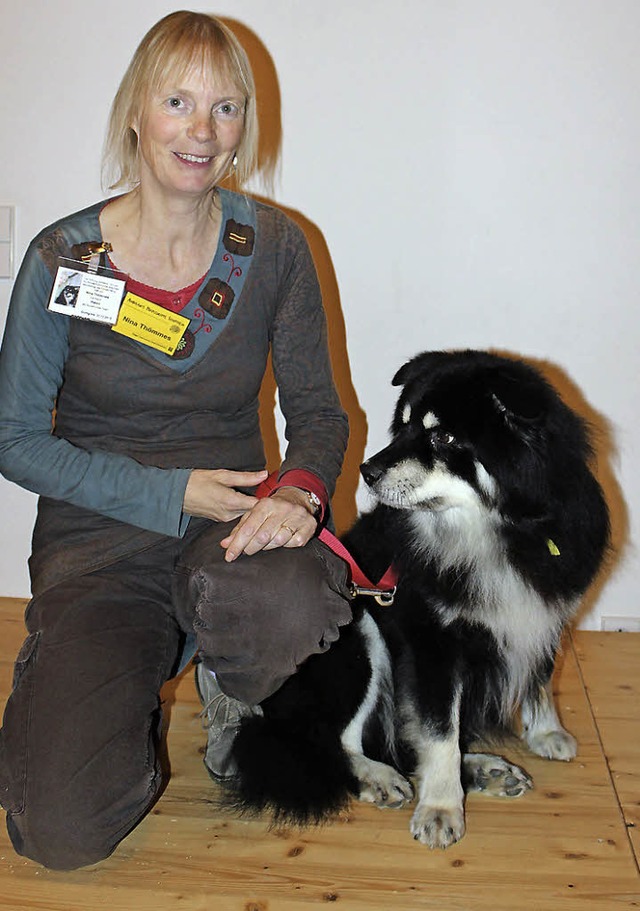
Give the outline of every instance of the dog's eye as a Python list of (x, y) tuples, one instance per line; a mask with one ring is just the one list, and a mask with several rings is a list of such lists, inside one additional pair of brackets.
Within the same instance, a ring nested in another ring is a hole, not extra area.
[(431, 438), (434, 445), (438, 445), (447, 446), (453, 444), (455, 437), (450, 433), (440, 429), (434, 429), (431, 433)]

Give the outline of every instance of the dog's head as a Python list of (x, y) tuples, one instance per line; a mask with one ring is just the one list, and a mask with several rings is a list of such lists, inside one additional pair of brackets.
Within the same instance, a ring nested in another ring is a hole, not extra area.
[(392, 383), (402, 387), (391, 427), (392, 443), (364, 463), (360, 471), (379, 502), (401, 509), (445, 510), (454, 507), (484, 507), (506, 514), (535, 516), (546, 509), (554, 488), (571, 474), (571, 465), (583, 464), (590, 450), (583, 422), (566, 406), (540, 373), (529, 365), (486, 352), (468, 350), (453, 352), (426, 352), (412, 359), (397, 372)]

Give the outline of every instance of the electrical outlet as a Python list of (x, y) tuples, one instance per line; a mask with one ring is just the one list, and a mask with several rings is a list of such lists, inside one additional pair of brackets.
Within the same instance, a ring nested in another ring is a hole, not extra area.
[(603, 616), (601, 619), (601, 631), (626, 632), (640, 632), (640, 617), (626, 616)]

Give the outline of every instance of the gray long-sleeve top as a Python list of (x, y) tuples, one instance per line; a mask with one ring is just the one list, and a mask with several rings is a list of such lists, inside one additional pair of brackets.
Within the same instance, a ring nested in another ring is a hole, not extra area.
[[(183, 495), (191, 468), (260, 469), (265, 462), (258, 415), (258, 396), (270, 349), (288, 443), (281, 471), (304, 468), (320, 478), (331, 496), (342, 464), (349, 428), (334, 387), (326, 338), (326, 323), (315, 269), (303, 233), (282, 212), (228, 191), (219, 191), (223, 212), (220, 242), (208, 275), (181, 314), (191, 320), (181, 353), (173, 358), (112, 331), (106, 326), (47, 310), (59, 256), (74, 258), (74, 245), (102, 239), (98, 217), (104, 201), (58, 222), (42, 231), (29, 247), (14, 287), (0, 359), (0, 471), (9, 479), (41, 495), (32, 561), (38, 566), (58, 558), (65, 543), (98, 545), (113, 558), (144, 546), (150, 534), (182, 536), (190, 519), (182, 513)], [(87, 554), (78, 553), (72, 567), (52, 572), (55, 577), (96, 564)], [(220, 313), (210, 302), (225, 301)]]

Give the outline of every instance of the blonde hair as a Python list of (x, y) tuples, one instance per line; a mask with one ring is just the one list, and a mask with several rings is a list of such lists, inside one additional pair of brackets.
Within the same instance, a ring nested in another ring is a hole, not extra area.
[(135, 187), (139, 182), (138, 138), (132, 126), (149, 96), (158, 91), (169, 81), (178, 80), (198, 65), (218, 78), (231, 82), (245, 98), (244, 128), (242, 138), (236, 152), (237, 159), (234, 177), (238, 186), (242, 186), (257, 168), (258, 128), (255, 87), (251, 67), (244, 49), (230, 29), (218, 19), (208, 14), (188, 11), (178, 11), (165, 16), (149, 30), (140, 43), (119, 86), (111, 107), (103, 155), (103, 183), (110, 189)]

